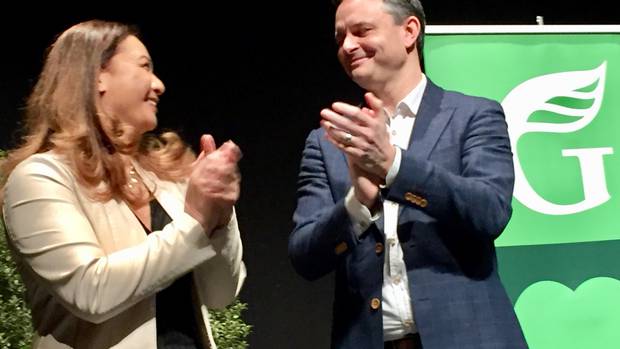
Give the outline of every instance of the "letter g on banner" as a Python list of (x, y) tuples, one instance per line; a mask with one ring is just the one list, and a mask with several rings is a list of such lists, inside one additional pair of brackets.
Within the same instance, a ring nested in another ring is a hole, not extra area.
[[(540, 213), (551, 215), (566, 215), (586, 211), (602, 204), (610, 199), (605, 176), (603, 156), (613, 154), (613, 147), (571, 149), (563, 149), (561, 155), (565, 157), (574, 156), (578, 158), (581, 171), (584, 199), (580, 202), (572, 204), (557, 204), (547, 201), (534, 190), (525, 176), (518, 156), (517, 143), (522, 135), (532, 132), (557, 133), (572, 133), (585, 127), (595, 118), (602, 104), (605, 84), (606, 62), (603, 62), (600, 66), (592, 70), (563, 72), (539, 76), (525, 81), (509, 92), (502, 102), (506, 115), (511, 143), (514, 155), (515, 177), (514, 197), (527, 207)], [(548, 111), (560, 116), (579, 117), (575, 121), (563, 123), (553, 123), (528, 121), (529, 116), (538, 111)], [(583, 109), (573, 108), (555, 104), (551, 100), (558, 97), (565, 97), (580, 100), (593, 100), (592, 106)], [(579, 90), (595, 85), (593, 91), (585, 92)]]

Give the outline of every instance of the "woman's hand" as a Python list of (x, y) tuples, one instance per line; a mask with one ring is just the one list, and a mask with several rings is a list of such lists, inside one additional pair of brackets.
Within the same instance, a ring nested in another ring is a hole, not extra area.
[(192, 166), (185, 202), (185, 211), (201, 223), (207, 234), (211, 234), (213, 230), (227, 224), (232, 215), (234, 205), (239, 198), (241, 177), (238, 167), (238, 162), (242, 156), (239, 147), (231, 141), (224, 142), (217, 150), (212, 135), (202, 135), (201, 140), (201, 152)]

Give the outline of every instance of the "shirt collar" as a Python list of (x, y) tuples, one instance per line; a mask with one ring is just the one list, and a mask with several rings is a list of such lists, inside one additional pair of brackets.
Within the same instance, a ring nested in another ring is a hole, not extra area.
[(427, 82), (426, 74), (422, 74), (421, 78), (419, 82), (414, 89), (410, 92), (397, 104), (396, 111), (396, 115), (400, 115), (404, 117), (417, 115), (418, 111)]

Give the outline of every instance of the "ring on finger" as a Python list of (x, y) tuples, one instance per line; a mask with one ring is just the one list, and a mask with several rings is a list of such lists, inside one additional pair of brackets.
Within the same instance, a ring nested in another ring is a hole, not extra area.
[(347, 145), (351, 145), (353, 136), (350, 133), (346, 132), (345, 133), (343, 138), (343, 142)]

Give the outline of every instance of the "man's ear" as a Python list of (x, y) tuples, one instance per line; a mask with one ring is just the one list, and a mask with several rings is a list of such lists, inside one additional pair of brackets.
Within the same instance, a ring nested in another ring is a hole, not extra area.
[(411, 50), (413, 49), (421, 30), (421, 24), (418, 18), (414, 16), (410, 16), (405, 19), (403, 23), (404, 35), (404, 41), (407, 49)]

